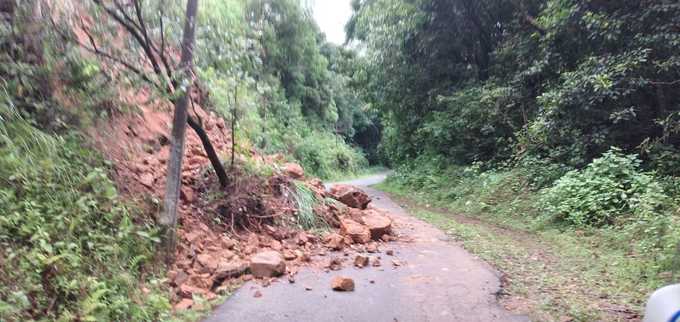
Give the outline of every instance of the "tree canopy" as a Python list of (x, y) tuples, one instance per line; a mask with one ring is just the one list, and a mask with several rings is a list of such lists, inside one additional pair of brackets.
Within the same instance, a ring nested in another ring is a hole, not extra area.
[(582, 166), (614, 145), (630, 152), (642, 152), (648, 161), (665, 164), (664, 169), (672, 168), (665, 162), (675, 162), (679, 141), (674, 125), (680, 105), (678, 97), (672, 94), (680, 87), (680, 34), (678, 28), (680, 5), (675, 1), (588, 1), (565, 0), (527, 1), (503, 0), (404, 0), (394, 1), (367, 0), (355, 2), (355, 13), (347, 28), (353, 38), (365, 41), (370, 79), (366, 97), (381, 110), (389, 125), (384, 142), (385, 152), (393, 162), (400, 162), (424, 153), (441, 155), (456, 163), (464, 164), (474, 161), (504, 160), (532, 156), (576, 166)]

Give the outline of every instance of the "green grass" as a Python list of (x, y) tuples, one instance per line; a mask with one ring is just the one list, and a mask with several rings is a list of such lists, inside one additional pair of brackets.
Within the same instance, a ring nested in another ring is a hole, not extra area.
[(293, 184), (294, 187), (293, 196), (296, 202), (298, 208), (296, 214), (297, 222), (303, 230), (324, 229), (328, 229), (330, 226), (322, 217), (318, 216), (314, 209), (316, 205), (320, 203), (321, 201), (317, 199), (313, 191), (302, 182), (298, 181), (294, 181)]
[(50, 320), (113, 321), (141, 321), (164, 320), (170, 317), (169, 294), (160, 277), (162, 273), (155, 264), (156, 233), (149, 218), (141, 217), (135, 207), (122, 201), (108, 175), (108, 165), (93, 151), (88, 149), (76, 133), (62, 136), (41, 132), (11, 110), (13, 106), (0, 104), (0, 206), (0, 321)]
[[(438, 193), (428, 189), (414, 190), (391, 179), (376, 187), (394, 195), (410, 206), (413, 214), (435, 225), (462, 243), (465, 248), (493, 265), (506, 275), (509, 282), (505, 290), (508, 294), (503, 300), (510, 307), (519, 306), (519, 311), (528, 312), (535, 321), (558, 321), (566, 317), (579, 321), (601, 320), (606, 321), (626, 320), (640, 313), (645, 300), (649, 293), (666, 282), (664, 277), (668, 272), (657, 273), (654, 263), (647, 258), (632, 256), (617, 244), (610, 232), (566, 229), (536, 224), (534, 219), (538, 211), (533, 205), (536, 196), (532, 193), (511, 193), (513, 175), (506, 173), (466, 181), (467, 187), (446, 186), (451, 190)], [(442, 197), (456, 193), (466, 189), (466, 194), (459, 194), (457, 199)]]

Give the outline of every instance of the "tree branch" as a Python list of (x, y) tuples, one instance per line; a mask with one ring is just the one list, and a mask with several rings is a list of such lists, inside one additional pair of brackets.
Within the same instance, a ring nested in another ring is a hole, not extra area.
[[(134, 26), (126, 22), (125, 18), (119, 16), (116, 11), (103, 4), (102, 0), (91, 0), (96, 4), (128, 31), (142, 48), (144, 51), (152, 66), (153, 70), (159, 77), (164, 78), (165, 76), (157, 62), (153, 51), (147, 42), (145, 42), (144, 38)], [(135, 3), (140, 0), (133, 0)]]
[(81, 28), (86, 35), (92, 47), (90, 47), (76, 39), (65, 34), (57, 25), (52, 16), (50, 16), (50, 21), (55, 31), (66, 41), (72, 42), (87, 51), (98, 56), (102, 57), (122, 66), (140, 77), (144, 81), (159, 89), (159, 85), (146, 75), (143, 71), (129, 63), (107, 52), (101, 50), (96, 44), (94, 37), (86, 26), (81, 17)]

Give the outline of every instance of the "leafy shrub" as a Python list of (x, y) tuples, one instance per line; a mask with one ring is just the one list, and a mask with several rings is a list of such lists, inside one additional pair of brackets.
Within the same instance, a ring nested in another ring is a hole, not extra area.
[(313, 174), (323, 178), (334, 178), (349, 173), (355, 173), (369, 165), (363, 154), (347, 145), (341, 137), (320, 132), (317, 132), (306, 137), (298, 144), (294, 148), (294, 157), (299, 160), (305, 169)]
[[(166, 319), (170, 307), (169, 302), (158, 281), (146, 277), (154, 255), (155, 235), (153, 229), (134, 223), (128, 207), (119, 201), (115, 186), (107, 176), (106, 165), (75, 136), (54, 136), (39, 131), (20, 118), (10, 106), (0, 103), (0, 320), (8, 321), (34, 320), (131, 321)], [(145, 295), (140, 288), (140, 282), (149, 290)]]
[(551, 185), (557, 180), (567, 173), (571, 169), (569, 166), (552, 162), (547, 159), (530, 156), (526, 156), (519, 161), (517, 165), (517, 169), (522, 172), (523, 177), (526, 179), (531, 189), (536, 191)]
[(548, 189), (542, 199), (542, 207), (547, 211), (547, 215), (557, 221), (579, 226), (603, 226), (615, 224), (626, 216), (654, 216), (662, 211), (668, 199), (661, 186), (650, 173), (641, 172), (640, 167), (641, 161), (634, 155), (623, 155), (619, 149), (613, 148), (601, 157), (593, 160), (584, 170), (571, 171), (557, 181), (554, 186)]

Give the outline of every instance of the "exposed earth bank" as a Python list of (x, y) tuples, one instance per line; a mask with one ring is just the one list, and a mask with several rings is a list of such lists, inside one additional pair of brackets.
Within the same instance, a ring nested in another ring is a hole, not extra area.
[[(360, 186), (373, 198), (372, 206), (388, 211), (394, 220), (394, 228), (401, 241), (381, 245), (378, 253), (364, 254), (371, 258), (371, 263), (377, 260), (381, 266), (370, 265), (364, 268), (357, 268), (350, 264), (337, 271), (319, 269), (308, 267), (300, 270), (293, 283), (282, 279), (266, 287), (255, 282), (246, 283), (224, 304), (205, 320), (209, 322), (226, 321), (436, 321), (529, 321), (526, 317), (513, 315), (498, 304), (496, 296), (501, 289), (499, 275), (494, 269), (449, 240), (445, 233), (429, 224), (411, 216), (383, 192), (366, 187), (384, 180), (386, 175), (382, 174), (345, 183)], [(336, 292), (331, 289), (332, 280), (339, 276), (349, 277), (354, 280), (355, 287), (353, 292)], [(330, 253), (326, 257), (345, 257), (348, 263), (354, 259), (354, 254)]]

